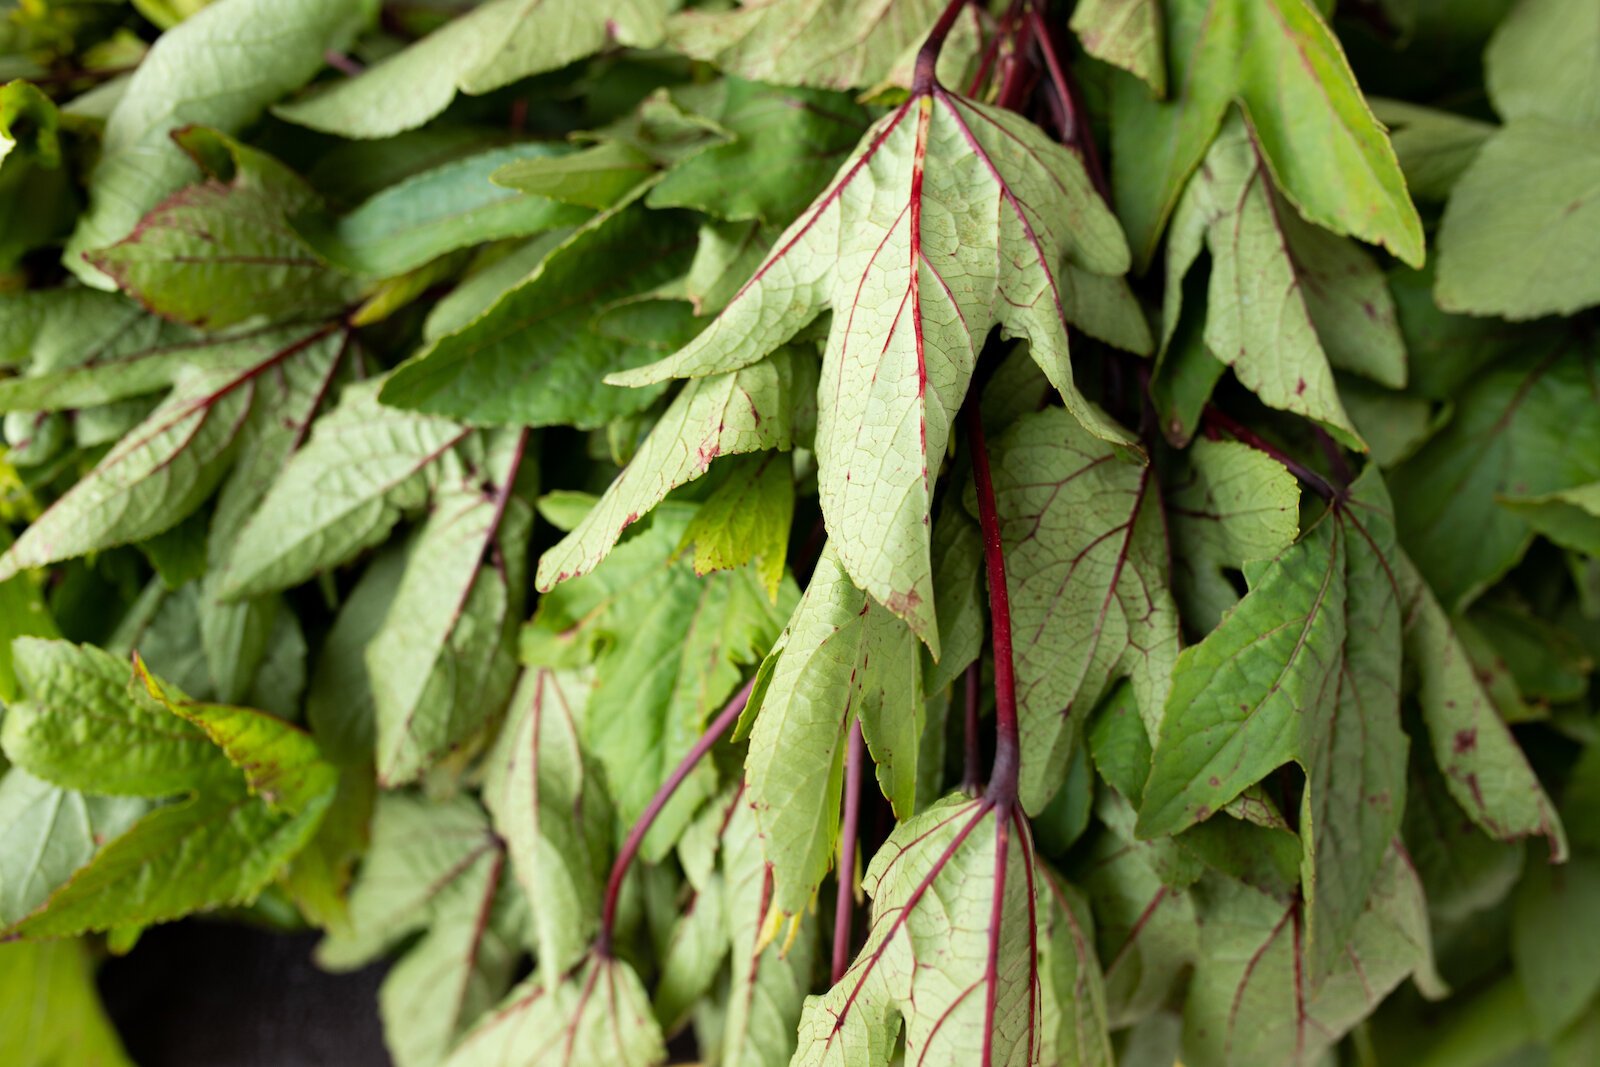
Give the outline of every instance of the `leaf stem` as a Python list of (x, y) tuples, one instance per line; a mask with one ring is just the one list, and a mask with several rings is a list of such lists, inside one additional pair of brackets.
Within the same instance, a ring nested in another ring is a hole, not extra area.
[(745, 707), (755, 683), (753, 676), (734, 695), (653, 796), (627, 836), (614, 862), (605, 890), (600, 928), (594, 951), (600, 958), (611, 958), (616, 913), (624, 880), (646, 836), (663, 809), (687, 777), (712, 748), (732, 727)]
[(964, 677), (964, 769), (962, 781), (962, 790), (976, 797), (982, 786), (981, 752), (979, 736), (979, 713), (980, 661), (976, 660), (967, 668)]
[(1220, 431), (1274, 459), (1326, 500), (1332, 500), (1341, 495), (1325, 477), (1296, 460), (1214, 406), (1208, 403), (1203, 412), (1203, 422), (1214, 431)]
[(936, 66), (943, 47), (961, 11), (970, 0), (949, 0), (918, 53), (915, 62), (911, 92), (913, 97), (927, 95), (937, 85)]
[(1080, 157), (1096, 189), (1107, 203), (1111, 203), (1111, 195), (1092, 132), (1084, 119), (1079, 96), (1068, 65), (1062, 59), (1056, 45), (1056, 35), (1040, 13), (1038, 6), (1029, 8), (1027, 19), (1034, 33), (1062, 110), (1061, 137), (1062, 143)]
[(864, 739), (859, 718), (852, 727), (847, 749), (843, 820), (841, 830), (831, 971), (833, 983), (837, 983), (843, 976), (850, 963), (854, 904), (855, 863), (859, 830), (862, 773), (866, 762)]
[(1016, 799), (1020, 769), (1020, 749), (1010, 610), (1002, 540), (988, 452), (982, 425), (981, 407), (975, 397), (969, 397), (963, 412), (970, 444), (989, 592), (996, 706), (996, 745), (986, 796), (989, 802), (1005, 814)]

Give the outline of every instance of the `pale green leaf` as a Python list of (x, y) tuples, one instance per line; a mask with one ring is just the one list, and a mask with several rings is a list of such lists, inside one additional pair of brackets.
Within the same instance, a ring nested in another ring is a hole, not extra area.
[(360, 74), (274, 110), (283, 118), (318, 130), (354, 138), (383, 138), (420, 126), (447, 108), (457, 93), (483, 94), (533, 74), (555, 70), (603, 49), (613, 38), (625, 44), (649, 48), (661, 41), (664, 0), (629, 0), (601, 5), (579, 0), (490, 0)]
[(696, 512), (684, 534), (684, 547), (693, 544), (695, 572), (700, 575), (755, 563), (769, 596), (776, 601), (782, 579), (794, 507), (794, 489), (790, 457), (785, 453), (771, 453), (726, 461), (733, 468)]
[(411, 542), (407, 566), (382, 624), (363, 653), (372, 687), (376, 727), (376, 762), (380, 781), (389, 787), (410, 782), (454, 749), (478, 739), (501, 712), (515, 682), (515, 635), (523, 618), (531, 508), (512, 490), (522, 456), (523, 438), (507, 431), (489, 441), (486, 461), (474, 482), (439, 488), (432, 513)]
[(1130, 77), (1118, 78), (1113, 91), (1112, 147), (1114, 196), (1139, 262), (1149, 263), (1167, 217), (1219, 128), (1230, 102), (1241, 104), (1278, 186), (1310, 223), (1384, 247), (1409, 264), (1420, 265), (1424, 253), (1422, 228), (1389, 142), (1361, 94), (1336, 37), (1308, 0), (1165, 0), (1166, 38), (1173, 90), (1168, 101), (1152, 100), (1148, 88)]
[(1225, 573), (1248, 562), (1273, 558), (1292, 545), (1299, 531), (1300, 488), (1294, 477), (1278, 461), (1240, 442), (1198, 440), (1168, 490), (1167, 502), (1173, 546), (1174, 587), (1186, 621), (1199, 633), (1209, 633), (1239, 598)]
[(1600, 155), (1600, 129), (1573, 129), (1534, 116), (1512, 122), (1489, 138), (1454, 188), (1438, 236), (1438, 277), (1435, 294), (1442, 309), (1521, 320), (1552, 314), (1568, 315), (1600, 301)]
[(525, 1067), (576, 1067), (580, 1064), (605, 1064), (609, 1067), (652, 1067), (666, 1060), (665, 1042), (652, 1014), (648, 995), (632, 967), (623, 961), (593, 956), (579, 968), (548, 987), (535, 978), (516, 988), (486, 1020), (467, 1034), (446, 1062), (446, 1067), (503, 1067), (512, 1063)]
[(1571, 127), (1600, 127), (1600, 6), (1593, 0), (1521, 0), (1497, 28), (1484, 54), (1484, 73), (1488, 92), (1498, 114), (1508, 122), (1531, 117), (1545, 118)]
[(90, 178), (90, 204), (68, 243), (63, 263), (88, 284), (109, 289), (112, 281), (80, 259), (83, 252), (109, 245), (128, 235), (145, 211), (198, 176), (196, 166), (168, 136), (185, 125), (204, 124), (232, 134), (252, 122), (265, 107), (309, 79), (323, 64), (326, 50), (339, 46), (371, 9), (370, 0), (220, 0), (160, 37), (133, 73), (106, 123), (100, 158)]
[(1083, 895), (1042, 868), (1034, 876), (1040, 884), (1040, 964), (1043, 1047), (1039, 1062), (1047, 1067), (1112, 1067), (1115, 1061), (1108, 1029), (1104, 979), (1095, 953), (1093, 916)]
[(497, 832), (505, 839), (517, 881), (535, 907), (536, 956), (543, 981), (554, 982), (584, 954), (597, 932), (602, 891), (609, 868), (612, 822), (611, 803), (594, 761), (583, 750), (585, 706), (592, 681), (587, 672), (530, 668), (523, 676), (496, 747), (489, 753), (483, 794)]
[(378, 382), (347, 387), (337, 408), (317, 421), (309, 440), (288, 462), (258, 508), (239, 533), (219, 582), (221, 594), (236, 597), (295, 585), (383, 540), (404, 512), (421, 507), (427, 498), (440, 461), (469, 431), (445, 419), (390, 408), (377, 402)]
[(1495, 128), (1488, 123), (1400, 100), (1373, 98), (1370, 102), (1378, 119), (1390, 128), (1390, 138), (1411, 193), (1417, 199), (1443, 202)]
[(909, 100), (874, 126), (825, 194), (781, 237), (775, 251), (717, 319), (695, 341), (665, 361), (608, 379), (634, 386), (733, 371), (758, 361), (830, 307), (834, 313), (822, 370), (816, 447), (821, 499), (839, 557), (857, 584), (909, 623), (937, 657), (928, 525), (933, 475), (990, 327), (1030, 340), (1030, 351), (1079, 419), (1109, 440), (1130, 436), (1086, 401), (1073, 386), (1065, 333), (1082, 297), (1077, 272), (1060, 270), (1066, 260), (1088, 275), (1120, 275), (1129, 262), (1122, 236), (1075, 156), (1018, 116), (974, 103), (937, 88)]
[(396, 545), (381, 552), (367, 567), (342, 605), (325, 640), (307, 693), (306, 718), (328, 758), (344, 768), (371, 764), (376, 754), (376, 725), (372, 686), (364, 652), (386, 620), (408, 561), (403, 546)]
[(0, 925), (8, 925), (32, 911), (92, 857), (101, 842), (120, 835), (148, 810), (149, 804), (136, 798), (96, 796), (58, 787), (33, 776), (19, 767), (12, 767), (0, 781)]
[(837, 854), (845, 750), (852, 725), (860, 715), (880, 771), (899, 812), (908, 813), (914, 801), (916, 747), (905, 745), (905, 731), (921, 727), (921, 691), (917, 648), (910, 630), (851, 583), (829, 543), (820, 556), (805, 593), (772, 654), (776, 663), (759, 699), (752, 697), (754, 721), (746, 763), (747, 792), (773, 873), (772, 907), (785, 914), (802, 913)]
[(604, 140), (599, 143), (571, 153), (548, 153), (504, 164), (490, 176), (494, 184), (564, 203), (599, 209), (611, 208), (648, 178), (657, 167), (649, 154), (621, 140)]
[(964, 673), (981, 655), (988, 620), (986, 596), (983, 583), (983, 560), (981, 536), (977, 522), (952, 499), (943, 506), (934, 522), (931, 545), (933, 560), (933, 585), (938, 613), (941, 659), (936, 663), (924, 663), (924, 686), (929, 695), (943, 690)]
[(1375, 1008), (1380, 1000), (1409, 975), (1416, 974), (1421, 984), (1433, 974), (1426, 905), (1414, 874), (1398, 850), (1387, 854), (1370, 902), (1357, 921), (1334, 971), (1315, 990), (1302, 979), (1305, 930), (1299, 903), (1278, 900), (1230, 880), (1210, 877), (1197, 888), (1207, 918), (1201, 926), (1201, 952), (1185, 1007), (1184, 1062), (1192, 1067), (1254, 1067), (1258, 1065), (1312, 1063)]
[(1164, 45), (1165, 28), (1163, 14), (1158, 0), (1085, 0), (1074, 8), (1069, 24), (1089, 54), (1105, 62), (1121, 68), (1142, 79), (1157, 97), (1165, 96), (1167, 89), (1167, 60)]
[(547, 232), (521, 243), (488, 247), (480, 252), (467, 276), (435, 305), (424, 324), (423, 341), (432, 342), (459, 331), (493, 305), (507, 292), (517, 286), (572, 235), (572, 229), (562, 228)]
[(1063, 409), (1048, 409), (1018, 422), (995, 442), (994, 487), (1005, 553), (1012, 619), (1022, 762), (1019, 797), (1025, 809), (1036, 814), (1058, 790), (1066, 775), (1066, 755), (1088, 713), (1117, 678), (1129, 676), (1152, 734), (1158, 725), (1179, 645), (1178, 618), (1167, 580), (1167, 550), (1154, 469), (1090, 434)]
[(780, 350), (770, 358), (731, 373), (689, 381), (675, 397), (623, 471), (561, 542), (546, 552), (538, 563), (538, 587), (546, 592), (560, 582), (588, 573), (603, 560), (627, 529), (661, 502), (671, 490), (703, 476), (717, 456), (793, 447), (794, 412), (815, 385), (815, 358), (797, 346)]
[(1558, 544), (1592, 556), (1600, 556), (1600, 481), (1537, 496), (1502, 499), (1501, 503), (1514, 511), (1540, 533)]
[(794, 1065), (889, 1065), (893, 1060), (903, 1019), (908, 1062), (1020, 1065), (1036, 1063), (1042, 1043), (1038, 1015), (1040, 979), (1034, 947), (1039, 937), (1030, 833), (1020, 813), (959, 796), (946, 799), (898, 825), (867, 871), (862, 885), (873, 902), (873, 921), (864, 945), (848, 971), (827, 994), (807, 998)]

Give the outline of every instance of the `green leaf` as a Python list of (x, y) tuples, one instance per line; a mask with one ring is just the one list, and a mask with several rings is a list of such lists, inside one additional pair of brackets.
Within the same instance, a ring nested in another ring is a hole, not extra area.
[(683, 546), (694, 545), (694, 571), (699, 575), (755, 563), (770, 598), (776, 601), (784, 572), (784, 563), (794, 506), (794, 489), (789, 457), (783, 453), (767, 453), (762, 456), (728, 460), (732, 469), (696, 512), (685, 531)]
[(1239, 598), (1226, 574), (1252, 561), (1271, 559), (1288, 548), (1299, 533), (1300, 489), (1295, 479), (1278, 461), (1240, 442), (1198, 440), (1187, 455), (1187, 462), (1175, 477), (1167, 499), (1173, 551), (1174, 590), (1186, 621), (1199, 633), (1210, 633)]
[(1379, 120), (1389, 127), (1391, 140), (1411, 193), (1416, 199), (1443, 202), (1473, 160), (1486, 139), (1493, 134), (1495, 126), (1448, 112), (1393, 99), (1371, 98), (1370, 102)]
[(1115, 81), (1112, 120), (1113, 188), (1138, 263), (1148, 262), (1180, 192), (1206, 153), (1230, 103), (1239, 102), (1281, 191), (1310, 223), (1387, 248), (1405, 262), (1420, 266), (1424, 255), (1422, 229), (1391, 146), (1356, 85), (1338, 41), (1313, 6), (1305, 0), (1170, 0), (1163, 4), (1173, 93), (1165, 103), (1152, 100), (1147, 87), (1127, 77)]
[(604, 374), (640, 365), (679, 344), (694, 332), (687, 306), (662, 301), (651, 322), (652, 344), (646, 346), (603, 334), (593, 326), (596, 308), (643, 296), (681, 273), (689, 264), (693, 231), (681, 216), (649, 216), (639, 207), (626, 207), (599, 217), (580, 229), (478, 317), (451, 334), (438, 338), (401, 366), (383, 386), (384, 403), (461, 419), (476, 425), (572, 425), (589, 429), (648, 406), (662, 390), (626, 391), (601, 383)]
[(800, 932), (790, 944), (765, 943), (761, 935), (771, 902), (772, 874), (766, 862), (754, 809), (741, 799), (723, 829), (720, 853), (726, 885), (731, 965), (726, 1017), (720, 1038), (720, 1056), (707, 1055), (707, 1060), (728, 1067), (786, 1067), (793, 1052), (796, 1028), (811, 981), (816, 942), (814, 922), (802, 916)]
[(1349, 498), (1331, 507), (1296, 544), (1269, 562), (1247, 568), (1250, 591), (1205, 640), (1181, 653), (1154, 749), (1153, 764), (1139, 816), (1140, 836), (1178, 832), (1206, 818), (1285, 761), (1297, 760), (1308, 776), (1301, 819), (1309, 987), (1315, 990), (1332, 969), (1362, 911), (1404, 810), (1407, 740), (1399, 721), (1401, 619), (1392, 560), (1395, 556), (1388, 496), (1375, 470), (1369, 468), (1351, 488)]
[(718, 456), (794, 447), (795, 411), (815, 386), (815, 360), (797, 346), (780, 350), (767, 359), (731, 373), (688, 381), (657, 421), (631, 461), (565, 538), (541, 557), (537, 577), (538, 588), (547, 592), (560, 582), (589, 573), (603, 560), (627, 528), (658, 505), (671, 490), (703, 476)]
[(489, 182), (490, 175), (518, 160), (564, 157), (564, 148), (539, 143), (528, 143), (493, 149), (420, 172), (382, 190), (337, 220), (321, 214), (298, 217), (296, 227), (318, 254), (351, 273), (374, 277), (391, 277), (416, 268), (446, 252), (497, 239), (522, 236), (583, 222), (590, 212), (538, 196), (522, 195)]
[(1566, 837), (1560, 819), (1499, 712), (1444, 610), (1406, 557), (1389, 562), (1400, 585), (1406, 655), (1417, 667), (1419, 704), (1429, 733), (1434, 758), (1455, 801), (1486, 834), (1502, 842), (1539, 834), (1549, 838), (1551, 855), (1559, 859), (1567, 853)]
[(634, 386), (731, 372), (760, 360), (830, 307), (834, 312), (823, 368), (816, 442), (821, 500), (839, 557), (855, 582), (909, 623), (937, 657), (928, 526), (933, 474), (989, 328), (1030, 340), (1030, 351), (1079, 419), (1108, 440), (1129, 438), (1076, 391), (1067, 357), (1066, 328), (1094, 287), (1080, 278), (1121, 273), (1127, 266), (1126, 246), (1076, 157), (1019, 117), (971, 102), (937, 88), (913, 97), (874, 126), (825, 194), (788, 230), (755, 276), (701, 336), (667, 360), (607, 379)]
[(1537, 117), (1515, 120), (1489, 138), (1454, 188), (1439, 232), (1437, 298), (1442, 309), (1521, 320), (1552, 314), (1568, 315), (1600, 301), (1600, 239), (1600, 129), (1574, 129)]
[(1594, 924), (1588, 920), (1600, 900), (1600, 860), (1589, 854), (1576, 854), (1558, 868), (1534, 858), (1516, 893), (1511, 933), (1511, 949), (1518, 979), (1522, 984), (1537, 1033), (1547, 1040), (1573, 1022), (1600, 989), (1600, 946)]
[(1069, 25), (1090, 55), (1141, 78), (1157, 97), (1165, 97), (1167, 90), (1167, 59), (1164, 46), (1165, 27), (1161, 7), (1155, 0), (1085, 0), (1074, 8)]
[(671, 168), (645, 197), (649, 207), (690, 207), (728, 221), (759, 220), (783, 226), (797, 216), (819, 193), (870, 124), (872, 114), (843, 94), (805, 89), (782, 89), (729, 77), (699, 96), (682, 95), (685, 102), (732, 135), (731, 142), (712, 147)]
[(7, 757), (33, 775), (60, 786), (104, 795), (162, 797), (190, 790), (226, 778), (227, 761), (201, 730), (177, 717), (137, 681), (130, 663), (97, 648), (56, 640), (18, 638), (13, 645), (15, 664), (24, 699), (9, 705), (1, 733)]
[[(208, 174), (206, 181), (183, 188), (155, 205), (117, 244), (85, 253), (86, 260), (116, 282), (118, 287), (161, 316), (203, 328), (225, 328), (262, 315), (277, 320), (334, 312), (355, 296), (355, 285), (319, 259), (289, 224), (290, 214), (312, 208), (318, 198), (303, 181), (274, 159), (202, 129), (176, 132), (175, 138)], [(218, 174), (209, 153), (231, 158), (230, 173)]]
[(171, 693), (136, 658), (134, 666), (135, 677), (151, 697), (172, 714), (199, 727), (241, 773), (251, 794), (259, 796), (272, 810), (298, 816), (325, 803), (337, 784), (337, 771), (321, 759), (320, 752), (308, 734), (271, 715), (253, 709), (195, 702)]
[(1012, 618), (1022, 752), (1020, 796), (1024, 809), (1037, 814), (1065, 781), (1067, 753), (1088, 713), (1118, 678), (1131, 677), (1139, 706), (1150, 710), (1146, 726), (1155, 732), (1179, 647), (1178, 619), (1167, 582), (1167, 553), (1154, 469), (1088, 433), (1063, 409), (1050, 409), (1022, 419), (995, 442), (994, 486), (1004, 546)]
[(469, 431), (445, 419), (394, 409), (377, 402), (378, 382), (347, 387), (338, 408), (317, 422), (307, 443), (293, 455), (254, 513), (240, 531), (218, 582), (223, 596), (239, 596), (292, 586), (384, 540), (404, 512), (422, 507), (441, 472), (441, 460)]
[(168, 136), (179, 127), (201, 123), (231, 135), (251, 123), (265, 107), (310, 78), (323, 64), (326, 50), (339, 47), (371, 7), (367, 0), (220, 0), (160, 37), (131, 77), (106, 122), (101, 155), (89, 181), (90, 204), (67, 245), (64, 263), (87, 284), (110, 289), (110, 279), (81, 260), (82, 252), (110, 245), (128, 235), (143, 214), (196, 177), (196, 166)]
[(1572, 488), (1600, 479), (1600, 426), (1590, 417), (1598, 397), (1593, 358), (1571, 350), (1571, 340), (1557, 337), (1554, 343), (1532, 341), (1520, 354), (1480, 374), (1460, 393), (1453, 420), (1412, 458), (1396, 468), (1392, 476), (1400, 539), (1447, 610), (1458, 611), (1521, 559), (1534, 533), (1520, 514), (1497, 503), (1498, 496), (1525, 498)]
[(1335, 970), (1316, 988), (1303, 981), (1305, 924), (1299, 902), (1281, 902), (1242, 885), (1212, 876), (1197, 888), (1208, 918), (1201, 926), (1201, 951), (1185, 1007), (1184, 1062), (1196, 1067), (1313, 1062), (1376, 1007), (1379, 1001), (1406, 977), (1415, 974), (1422, 985), (1432, 976), (1432, 964), (1425, 902), (1413, 871), (1397, 851), (1391, 851), (1385, 858), (1370, 906), (1360, 916)]
[(422, 125), (447, 108), (458, 91), (479, 96), (533, 74), (554, 70), (601, 50), (611, 40), (646, 48), (660, 42), (665, 0), (630, 0), (602, 6), (575, 0), (490, 0), (353, 78), (342, 80), (305, 98), (274, 109), (280, 117), (319, 130), (350, 138), (384, 138)]
[(852, 584), (829, 543), (823, 550), (804, 595), (770, 656), (775, 664), (760, 696), (753, 695), (747, 716), (755, 715), (746, 762), (747, 790), (773, 876), (772, 909), (791, 915), (802, 913), (834, 861), (838, 847), (844, 756), (852, 725), (860, 715), (882, 781), (900, 784), (886, 790), (900, 812), (910, 812), (905, 782), (914, 786), (916, 749), (900, 741), (906, 727), (917, 728), (921, 718), (920, 665), (914, 638), (906, 627)]
[(1559, 545), (1590, 555), (1600, 555), (1600, 481), (1536, 496), (1501, 499), (1501, 503), (1519, 515), (1533, 528)]
[(327, 359), (328, 351), (339, 343), (328, 328), (320, 328), (273, 352), (265, 360), (245, 369), (195, 371), (185, 374), (165, 400), (108, 452), (98, 465), (28, 528), (0, 561), (0, 577), (104, 548), (139, 541), (170, 529), (201, 505), (225, 475), (255, 399), (257, 377), (286, 361)]
[(612, 208), (656, 171), (655, 160), (647, 153), (622, 140), (606, 140), (571, 153), (549, 153), (507, 163), (489, 176), (495, 184), (559, 202), (598, 209)]
[(0, 1044), (16, 1067), (131, 1067), (132, 1062), (127, 1056), (113, 1026), (102, 1007), (94, 981), (94, 963), (88, 943), (76, 940), (40, 943), (17, 942), (0, 945)]
[(501, 712), (515, 682), (515, 636), (524, 614), (528, 538), (532, 523), (531, 508), (513, 492), (526, 440), (522, 434), (504, 432), (489, 439), (477, 484), (451, 485), (437, 490), (433, 511), (410, 545), (408, 563), (383, 623), (364, 651), (376, 718), (377, 768), (380, 782), (389, 787), (410, 782), (452, 750), (480, 736)]
[(0, 925), (9, 925), (37, 908), (80, 867), (89, 862), (101, 842), (118, 836), (148, 810), (149, 805), (135, 798), (96, 796), (61, 788), (33, 776), (19, 767), (12, 767), (0, 780)]
[(905, 1056), (912, 1062), (963, 1063), (1032, 1063), (1042, 1042), (1037, 1014), (1040, 980), (1034, 949), (1039, 937), (1034, 884), (1036, 875), (1030, 833), (1019, 811), (998, 811), (986, 802), (951, 796), (897, 826), (868, 869), (862, 885), (873, 902), (873, 923), (852, 966), (827, 994), (807, 998), (794, 1065), (852, 1064), (887, 1065), (892, 1061), (903, 1019), (905, 1027)]
[(339, 610), (322, 648), (306, 699), (306, 718), (328, 758), (342, 767), (357, 767), (372, 763), (376, 752), (376, 717), (371, 679), (364, 654), (388, 616), (408, 559), (401, 545), (385, 549), (369, 564)]
[[(1107, 1021), (1104, 982), (1093, 941), (1093, 924), (1089, 906), (1082, 894), (1043, 869), (1038, 874), (1042, 910), (1040, 952), (1042, 1028), (1045, 1034), (1042, 1062), (1071, 1067), (1111, 1067), (1115, 1062)], [(1050, 1036), (1052, 1013), (1057, 1018), (1053, 1043)]]
[(1164, 310), (1165, 332), (1169, 339), (1176, 328), (1182, 294), (1181, 281), (1200, 251), (1202, 235), (1212, 258), (1204, 337), (1207, 349), (1267, 405), (1318, 420), (1352, 444), (1360, 444), (1336, 390), (1331, 367), (1353, 370), (1397, 389), (1406, 382), (1405, 352), (1388, 289), (1375, 263), (1352, 242), (1306, 224), (1278, 194), (1260, 144), (1241, 120), (1227, 120), (1174, 210), (1168, 254), (1168, 287)]
[(529, 899), (537, 902), (535, 921), (538, 963), (543, 981), (554, 983), (585, 954), (598, 931), (600, 902), (609, 867), (612, 826), (611, 804), (597, 766), (583, 748), (587, 700), (592, 681), (587, 672), (531, 668), (522, 677), (496, 747), (490, 752), (483, 794), (496, 830), (506, 842), (516, 877)]
[(468, 1033), (446, 1062), (446, 1067), (493, 1067), (510, 1062), (542, 1067), (581, 1063), (604, 1063), (618, 1067), (651, 1067), (666, 1060), (665, 1042), (651, 1012), (649, 997), (633, 969), (623, 961), (593, 956), (577, 969), (551, 985), (534, 978), (517, 987), (485, 1021)]
[(1600, 8), (1591, 0), (1527, 0), (1516, 5), (1497, 28), (1484, 56), (1486, 86), (1497, 113), (1508, 122), (1536, 116), (1569, 126), (1600, 127), (1600, 71), (1596, 70), (1595, 56), (1600, 53)]
[(924, 689), (930, 694), (938, 692), (950, 685), (981, 656), (987, 625), (987, 604), (983, 581), (983, 558), (981, 536), (978, 525), (963, 507), (950, 500), (943, 506), (934, 522), (931, 545), (934, 565), (933, 584), (938, 612), (941, 658), (937, 663), (924, 661)]
[[(781, 85), (806, 85), (836, 89), (871, 87), (892, 77), (907, 57), (915, 53), (940, 15), (944, 0), (917, 0), (891, 8), (889, 0), (857, 0), (820, 4), (804, 0), (746, 0), (736, 9), (724, 11), (691, 10), (674, 16), (668, 23), (668, 45), (692, 58), (705, 60), (741, 77)], [(951, 48), (938, 70), (942, 76), (960, 72), (959, 48)]]
[[(738, 687), (744, 666), (758, 662), (772, 644), (793, 601), (791, 593), (772, 604), (758, 576), (749, 568), (696, 577), (690, 562), (675, 553), (691, 513), (687, 507), (658, 507), (648, 528), (616, 548), (601, 567), (544, 595), (522, 639), (523, 662), (551, 667), (594, 663), (595, 679), (586, 714), (586, 744), (606, 769), (620, 819), (627, 824), (639, 817), (657, 788), (702, 735), (709, 718)], [(716, 793), (715, 775), (702, 763), (685, 779), (645, 839), (645, 857), (658, 859), (686, 825), (695, 808)]]

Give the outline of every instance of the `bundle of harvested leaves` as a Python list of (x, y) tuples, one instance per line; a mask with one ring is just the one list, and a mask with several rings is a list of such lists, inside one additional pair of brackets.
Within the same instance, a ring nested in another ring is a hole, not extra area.
[(1600, 621), (1600, 0), (1260, 0), (57, 0), (0, 2), (0, 518), (0, 934), (0, 1049), (19, 1067), (127, 1062), (93, 994), (93, 962), (189, 914), (324, 932), (317, 960), (332, 970), (392, 959), (377, 1008), (400, 1067), (700, 1064), (1573, 1067), (1600, 1062), (1600, 739), (1589, 687)]

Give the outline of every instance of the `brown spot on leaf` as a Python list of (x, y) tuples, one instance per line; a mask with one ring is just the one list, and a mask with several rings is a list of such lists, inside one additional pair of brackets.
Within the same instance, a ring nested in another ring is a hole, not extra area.
[(1476, 746), (1476, 728), (1470, 728), (1457, 731), (1454, 738), (1453, 747), (1455, 753), (1459, 755), (1473, 751)]

